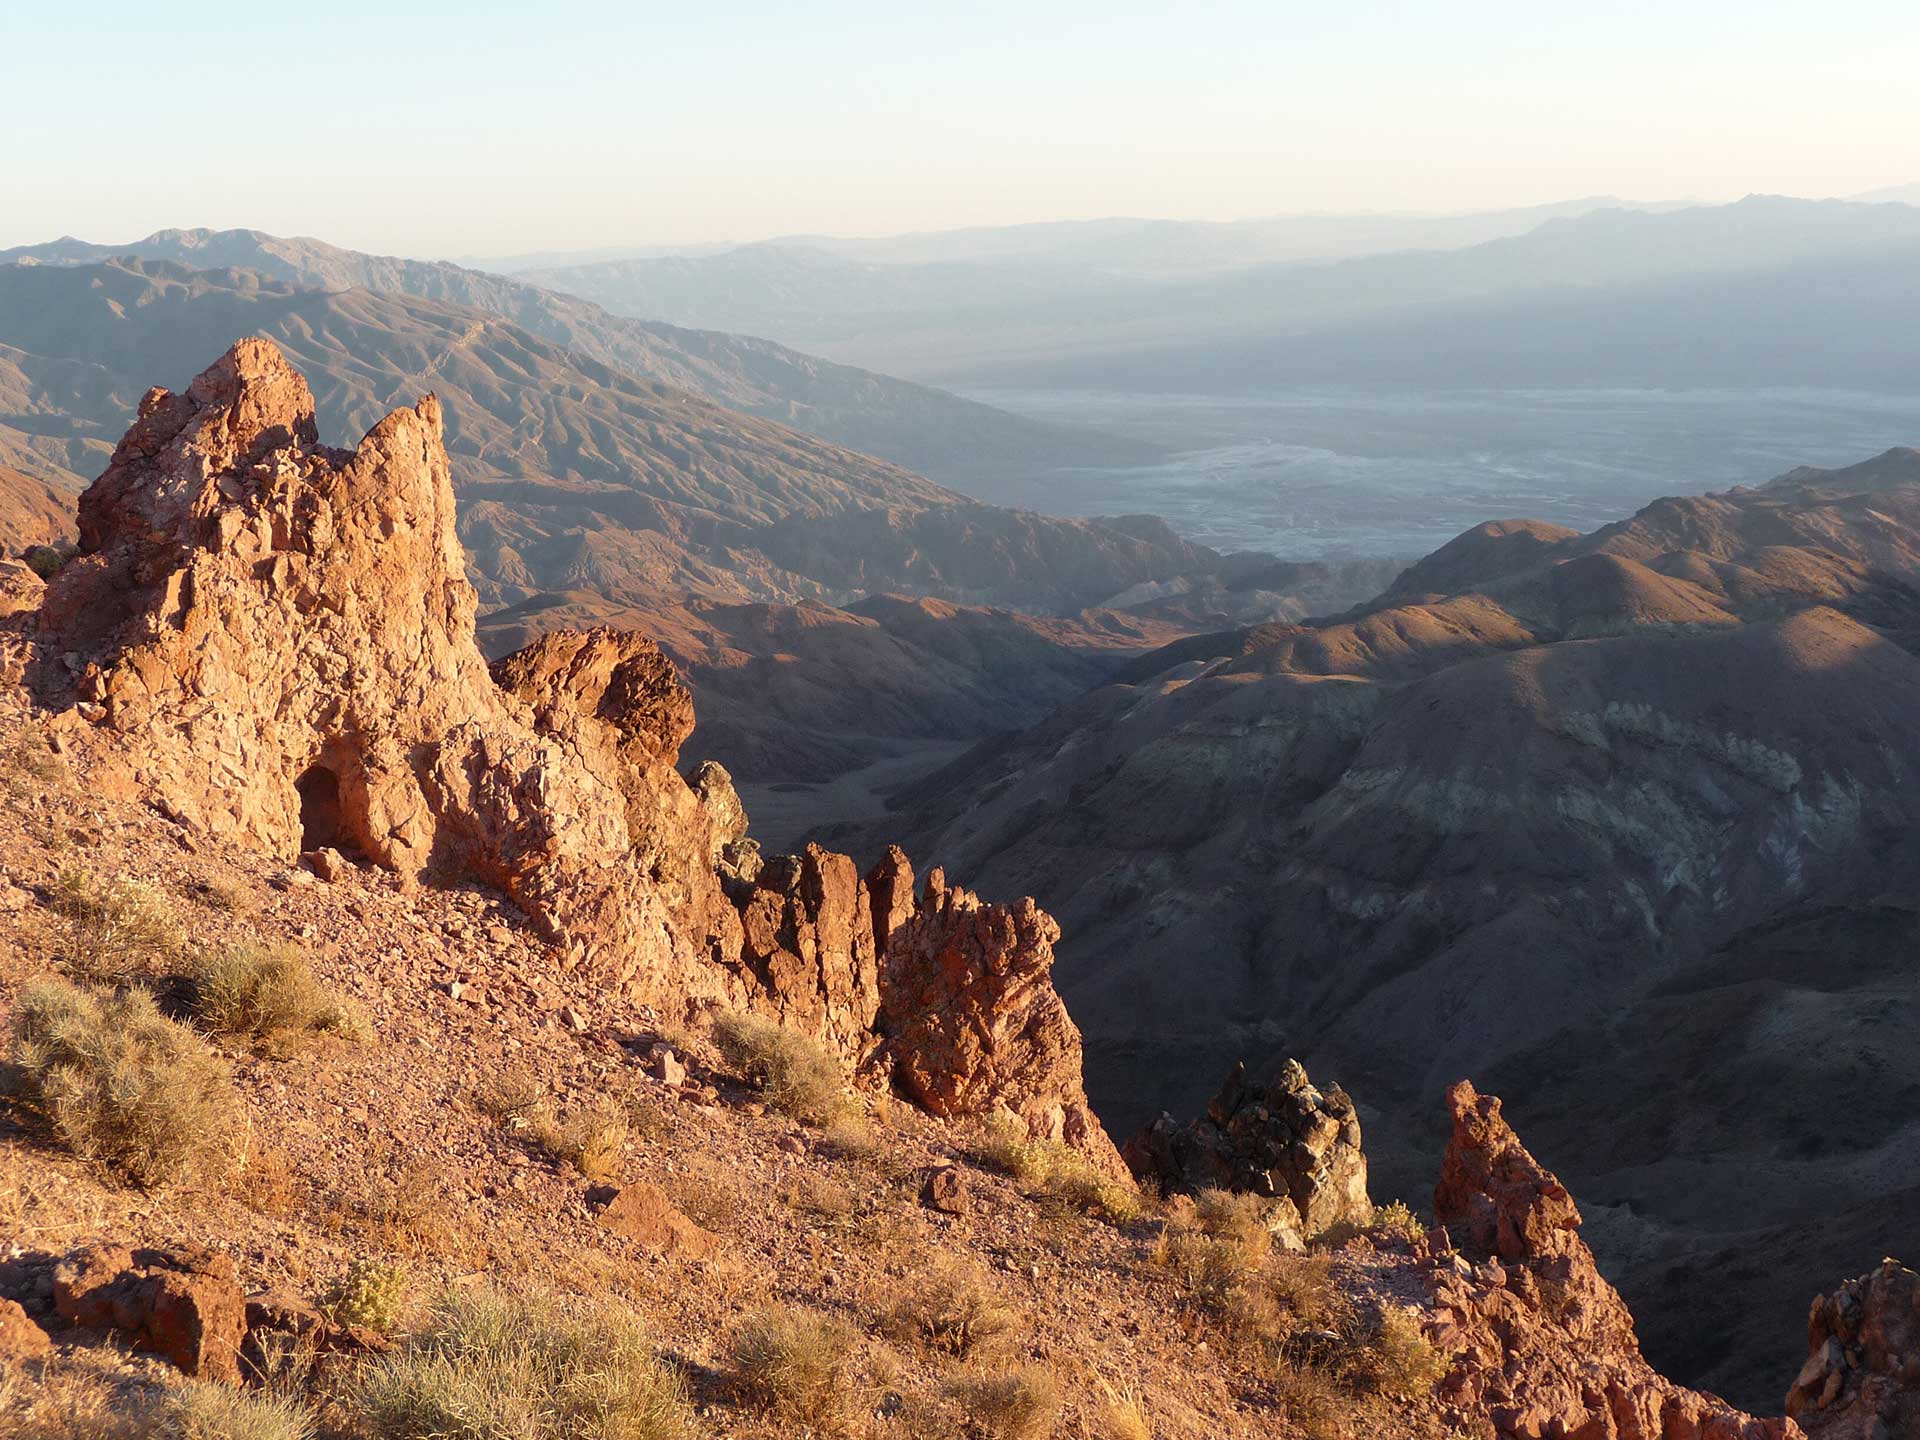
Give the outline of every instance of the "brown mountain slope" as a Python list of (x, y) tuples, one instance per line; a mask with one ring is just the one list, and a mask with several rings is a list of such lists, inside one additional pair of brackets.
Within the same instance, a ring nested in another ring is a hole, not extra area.
[(26, 548), (71, 538), (74, 532), (73, 515), (73, 496), (53, 484), (0, 464), (0, 556), (18, 552)]
[(403, 397), (431, 387), (443, 398), (451, 452), (460, 460), (464, 535), (487, 603), (509, 603), (540, 590), (582, 587), (738, 599), (834, 598), (888, 588), (1045, 610), (1075, 610), (1139, 583), (1214, 569), (1219, 557), (1180, 541), (1161, 523), (1060, 520), (978, 504), (900, 468), (580, 357), (503, 320), (442, 303), (363, 291), (305, 291), (243, 271), (207, 272), (135, 261), (76, 267), (0, 266), (0, 385), (17, 399), (0, 423), (44, 464), (89, 476), (153, 379), (183, 384), (203, 356), (250, 332), (274, 337), (312, 378), (324, 424), (362, 430)]
[[(1671, 1126), (1648, 1137), (1636, 1166), (1661, 1178), (1635, 1190), (1610, 1178), (1606, 1076), (1693, 1074), (1703, 1041), (1663, 1048), (1659, 1026), (1614, 1025), (1686, 967), (1716, 953), (1737, 972), (1746, 937), (1791, 915), (1854, 911), (1914, 888), (1896, 841), (1920, 824), (1920, 662), (1906, 646), (1920, 616), (1920, 485), (1858, 489), (1844, 480), (1661, 502), (1590, 537), (1475, 535), (1424, 570), (1462, 588), (1394, 600), (1340, 620), (1242, 631), (1180, 645), (1062, 709), (1025, 734), (981, 749), (908, 794), (913, 844), (1003, 890), (1017, 874), (1066, 924), (1059, 975), (1088, 1034), (1090, 1086), (1121, 1129), (1164, 1107), (1191, 1113), (1233, 1056), (1293, 1052), (1359, 1087), (1382, 1185), (1404, 1186), (1398, 1156), (1423, 1144), (1415, 1100), (1448, 1073), (1495, 1073), (1530, 1056), (1534, 1077), (1583, 1044), (1611, 1068), (1556, 1089), (1553, 1160), (1601, 1195), (1632, 1195), (1636, 1218), (1602, 1234), (1601, 1258), (1678, 1254), (1706, 1241), (1711, 1210), (1740, 1211), (1739, 1231), (1795, 1224), (1801, 1193), (1839, 1160), (1778, 1141), (1769, 1161), (1798, 1178), (1761, 1188), (1742, 1178), (1735, 1108), (1670, 1086)], [(1708, 1367), (1723, 1362), (1681, 1339), (1704, 1312), (1784, 1338), (1822, 1275), (1791, 1269), (1773, 1288), (1699, 1287), (1692, 1314), (1651, 1309), (1649, 1348)], [(1880, 1105), (1869, 1067), (1826, 1089), (1782, 1085), (1767, 1102), (1798, 1117), (1787, 1135), (1842, 1107)], [(1713, 1068), (1762, 1055), (1761, 1037), (1732, 1022), (1714, 1028)], [(1860, 1217), (1909, 1170), (1859, 1165)], [(1791, 1378), (1712, 1369), (1749, 1402)], [(1859, 1240), (1898, 1251), (1902, 1235), (1864, 1225)], [(1652, 1295), (1652, 1271), (1626, 1272), (1630, 1298)], [(1680, 1158), (1696, 1151), (1729, 1157), (1695, 1175)], [(1809, 1019), (1807, 1043), (1846, 1031)], [(1540, 563), (1513, 564), (1516, 542)]]
[(504, 320), (571, 351), (632, 375), (692, 391), (726, 407), (769, 418), (845, 447), (879, 456), (959, 486), (1006, 481), (1058, 466), (1147, 464), (1158, 456), (1151, 447), (1095, 431), (1035, 422), (941, 391), (801, 353), (766, 340), (613, 315), (589, 301), (457, 265), (366, 254), (305, 237), (279, 237), (252, 230), (175, 229), (121, 245), (102, 245), (70, 240), (0, 251), (0, 264), (93, 265), (126, 256), (202, 270), (243, 268), (299, 288), (337, 291), (358, 288), (472, 309)]

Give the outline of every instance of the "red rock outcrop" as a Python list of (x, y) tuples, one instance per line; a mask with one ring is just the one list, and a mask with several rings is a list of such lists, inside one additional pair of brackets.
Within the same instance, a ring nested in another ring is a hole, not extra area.
[(891, 1084), (942, 1116), (1004, 1108), (1119, 1172), (1118, 1157), (1085, 1104), (1079, 1036), (1050, 982), (1055, 924), (1033, 905), (991, 906), (933, 876), (918, 901), (904, 855), (891, 857), (870, 886), (848, 857), (816, 848), (761, 864), (726, 771), (704, 765), (691, 786), (674, 767), (694, 720), (689, 695), (652, 641), (608, 629), (553, 633), (488, 668), (474, 640), (475, 595), (464, 574), (439, 406), (432, 396), (385, 418), (350, 452), (320, 445), (309, 387), (270, 342), (243, 340), (178, 395), (156, 389), (79, 508), (80, 551), (41, 596), (27, 675), (103, 788), (149, 799), (183, 822), (258, 844), (285, 858), (334, 852), (415, 876), (474, 879), (501, 888), (574, 955), (583, 978), (631, 1001), (690, 1016), (722, 1006), (754, 1008), (823, 1039), (864, 1079)]
[(1154, 1180), (1166, 1191), (1194, 1192), (1204, 1188), (1246, 1191), (1287, 1200), (1293, 1206), (1301, 1238), (1309, 1239), (1343, 1223), (1363, 1227), (1373, 1218), (1359, 1120), (1353, 1102), (1337, 1084), (1322, 1092), (1312, 1085), (1303, 1066), (1289, 1058), (1262, 1082), (1248, 1082), (1245, 1063), (1237, 1063), (1204, 1115), (1183, 1126), (1166, 1113), (1127, 1142), (1123, 1155), (1137, 1177)]
[(1875, 1271), (1842, 1284), (1833, 1293), (1815, 1298), (1809, 1315), (1809, 1356), (1786, 1397), (1786, 1408), (1815, 1440), (1916, 1440), (1920, 1435), (1920, 1275), (1888, 1257)]
[(1462, 1080), (1447, 1093), (1454, 1126), (1434, 1198), (1435, 1214), (1458, 1250), (1445, 1243), (1434, 1246), (1426, 1264), (1433, 1298), (1426, 1333), (1451, 1366), (1436, 1391), (1456, 1422), (1485, 1415), (1500, 1437), (1577, 1437), (1581, 1440), (1788, 1440), (1803, 1433), (1791, 1419), (1755, 1419), (1711, 1395), (1683, 1389), (1655, 1372), (1641, 1354), (1630, 1315), (1579, 1236), (1580, 1213), (1562, 1184), (1528, 1152), (1502, 1116), (1500, 1102)]
[(161, 1251), (100, 1244), (77, 1252), (61, 1262), (54, 1273), (53, 1290), (57, 1313), (72, 1325), (118, 1333), (132, 1348), (159, 1354), (187, 1374), (226, 1382), (240, 1379), (239, 1352), (247, 1330), (246, 1300), (230, 1257), (195, 1245)]
[(1082, 1084), (1082, 1038), (1052, 982), (1053, 946), (1061, 934), (1055, 920), (1026, 898), (1009, 907), (985, 902), (968, 890), (948, 886), (942, 869), (931, 869), (916, 900), (912, 868), (903, 852), (893, 846), (868, 880), (879, 961), (878, 1032), (884, 1037), (877, 1061), (903, 1093), (936, 1115), (948, 1116), (1005, 1109), (1022, 1119), (1032, 1134), (1070, 1144), (1116, 1177), (1128, 1173), (1091, 1110)]

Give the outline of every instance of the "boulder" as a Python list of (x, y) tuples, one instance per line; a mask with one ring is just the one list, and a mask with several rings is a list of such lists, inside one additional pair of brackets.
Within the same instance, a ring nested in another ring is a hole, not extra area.
[(1920, 1440), (1920, 1275), (1889, 1257), (1872, 1273), (1850, 1280), (1812, 1302), (1809, 1318), (1809, 1355), (1786, 1396), (1786, 1409), (1814, 1440)]
[(1210, 1187), (1288, 1199), (1298, 1214), (1302, 1236), (1311, 1238), (1343, 1225), (1364, 1226), (1373, 1218), (1359, 1121), (1353, 1102), (1336, 1083), (1323, 1092), (1312, 1085), (1303, 1066), (1289, 1058), (1264, 1080), (1250, 1083), (1244, 1063), (1237, 1063), (1203, 1115), (1183, 1126), (1165, 1114), (1128, 1141), (1123, 1156), (1138, 1178), (1155, 1181), (1167, 1192), (1193, 1193)]
[(246, 1303), (230, 1256), (191, 1244), (164, 1250), (97, 1245), (74, 1252), (61, 1261), (54, 1273), (54, 1301), (58, 1315), (75, 1326), (117, 1333), (131, 1348), (159, 1354), (188, 1375), (219, 1381), (239, 1381), (239, 1353), (246, 1333)]
[(620, 1187), (603, 1187), (590, 1196), (590, 1203), (596, 1205), (601, 1226), (654, 1252), (686, 1259), (706, 1259), (720, 1249), (719, 1237), (695, 1223), (676, 1208), (662, 1189), (646, 1181)]
[(47, 1354), (52, 1349), (52, 1340), (18, 1303), (10, 1299), (0, 1298), (0, 1366), (38, 1358)]

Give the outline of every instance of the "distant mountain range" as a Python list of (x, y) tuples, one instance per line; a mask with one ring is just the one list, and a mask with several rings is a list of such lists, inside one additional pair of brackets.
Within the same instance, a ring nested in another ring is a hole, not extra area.
[(123, 244), (99, 244), (70, 239), (0, 251), (0, 266), (93, 264), (120, 257), (172, 263), (200, 270), (239, 268), (304, 289), (339, 291), (355, 288), (463, 307), (504, 319), (533, 335), (629, 374), (689, 390), (730, 408), (777, 421), (843, 446), (872, 454), (963, 488), (980, 479), (1032, 474), (1062, 465), (1126, 465), (1153, 460), (1159, 453), (1146, 445), (1084, 429), (1029, 421), (944, 392), (802, 354), (770, 341), (613, 315), (590, 302), (448, 263), (363, 254), (306, 238), (282, 238), (251, 230), (175, 229)]
[(1333, 223), (1316, 259), (1263, 255), (1251, 228), (1111, 222), (875, 242), (772, 242), (725, 251), (544, 268), (529, 277), (620, 311), (746, 330), (846, 359), (941, 383), (1222, 392), (1357, 378), (1459, 384), (1592, 383), (1864, 383), (1908, 353), (1910, 276), (1920, 255), (1920, 209), (1910, 204), (1755, 197), (1731, 205), (1636, 209), (1598, 201), (1490, 216), (1456, 221), (1449, 241), (1428, 221), (1379, 220), (1371, 244), (1346, 233), (1360, 221)]
[(443, 301), (357, 288), (306, 288), (247, 269), (191, 270), (173, 262), (120, 259), (100, 264), (0, 264), (0, 461), (72, 488), (98, 470), (151, 380), (182, 384), (237, 337), (255, 332), (277, 340), (311, 379), (329, 437), (353, 439), (389, 409), (431, 389), (443, 399), (462, 502), (462, 530), (486, 602), (510, 604), (545, 590), (590, 586), (612, 596), (831, 601), (889, 589), (1045, 611), (1078, 609), (1143, 583), (1219, 574), (1222, 557), (1183, 542), (1158, 520), (1065, 520), (980, 504), (907, 470), (573, 352), (493, 314)]

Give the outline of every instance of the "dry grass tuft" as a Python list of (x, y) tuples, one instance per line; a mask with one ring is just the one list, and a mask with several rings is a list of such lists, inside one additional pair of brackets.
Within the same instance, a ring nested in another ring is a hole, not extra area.
[(103, 992), (46, 977), (23, 987), (14, 1006), (11, 1052), (25, 1100), (43, 1115), (58, 1138), (80, 1156), (99, 1161), (136, 1184), (149, 1186), (228, 1173), (238, 1157), (235, 1136), (245, 1128), (245, 1111), (223, 1065), (193, 1031), (164, 1017), (146, 991)]
[(12, 1440), (151, 1440), (159, 1418), (161, 1393), (152, 1382), (112, 1368), (103, 1356), (82, 1352), (35, 1365), (0, 1364), (0, 1433)]
[(728, 1360), (735, 1386), (744, 1397), (793, 1422), (833, 1431), (845, 1423), (850, 1401), (850, 1363), (855, 1337), (851, 1328), (828, 1316), (792, 1305), (753, 1310), (741, 1323), (728, 1342)]
[(764, 1095), (768, 1106), (805, 1124), (827, 1126), (840, 1119), (847, 1111), (846, 1078), (837, 1059), (812, 1038), (757, 1016), (731, 1012), (715, 1022), (714, 1039), (725, 1061)]
[(618, 1178), (632, 1133), (623, 1114), (609, 1111), (590, 1111), (561, 1120), (538, 1116), (529, 1123), (534, 1144), (556, 1160), (571, 1165), (585, 1178), (601, 1184)]
[(182, 927), (170, 899), (159, 889), (125, 877), (108, 881), (77, 865), (63, 868), (54, 886), (54, 907), (67, 923), (67, 967), (80, 979), (102, 984), (121, 984), (151, 973), (173, 959), (182, 945)]
[(169, 1394), (154, 1440), (311, 1440), (317, 1431), (314, 1415), (295, 1398), (257, 1391), (247, 1391), (220, 1384), (191, 1381)]
[(1019, 1324), (1017, 1314), (999, 1303), (985, 1274), (976, 1266), (955, 1258), (939, 1257), (924, 1265), (913, 1268), (908, 1290), (897, 1301), (884, 1322), (888, 1336), (902, 1343), (916, 1343), (926, 1350), (962, 1358), (1007, 1342), (1016, 1336)]
[(372, 1036), (371, 1024), (357, 1008), (331, 994), (313, 974), (299, 950), (288, 944), (268, 945), (240, 942), (221, 945), (200, 954), (193, 965), (194, 1015), (212, 1030), (249, 1038), (259, 1045), (286, 1053), (311, 1036), (330, 1035), (361, 1043)]
[(641, 1440), (691, 1440), (696, 1432), (679, 1377), (658, 1358), (637, 1318), (614, 1305), (586, 1306), (571, 1314), (551, 1296), (517, 1297), (491, 1287), (449, 1294), (434, 1308), (428, 1328), (401, 1350), (366, 1367), (353, 1382), (345, 1400), (368, 1440)]
[(948, 1383), (943, 1390), (965, 1413), (972, 1429), (994, 1440), (1037, 1440), (1051, 1433), (1060, 1408), (1060, 1396), (1051, 1375), (1036, 1366), (1001, 1374), (962, 1377)]
[(1109, 1392), (1094, 1413), (1089, 1440), (1153, 1440), (1152, 1427), (1143, 1403), (1131, 1392)]
[(1416, 1318), (1407, 1310), (1393, 1307), (1385, 1308), (1371, 1325), (1360, 1330), (1344, 1367), (1346, 1382), (1357, 1390), (1409, 1401), (1427, 1395), (1447, 1372), (1447, 1362), (1425, 1337)]
[(1102, 1172), (1084, 1155), (1061, 1143), (1033, 1137), (1024, 1122), (1010, 1113), (998, 1110), (984, 1121), (974, 1153), (975, 1160), (1012, 1178), (1025, 1191), (1064, 1203), (1116, 1226), (1140, 1219), (1148, 1211), (1145, 1199), (1135, 1184)]

